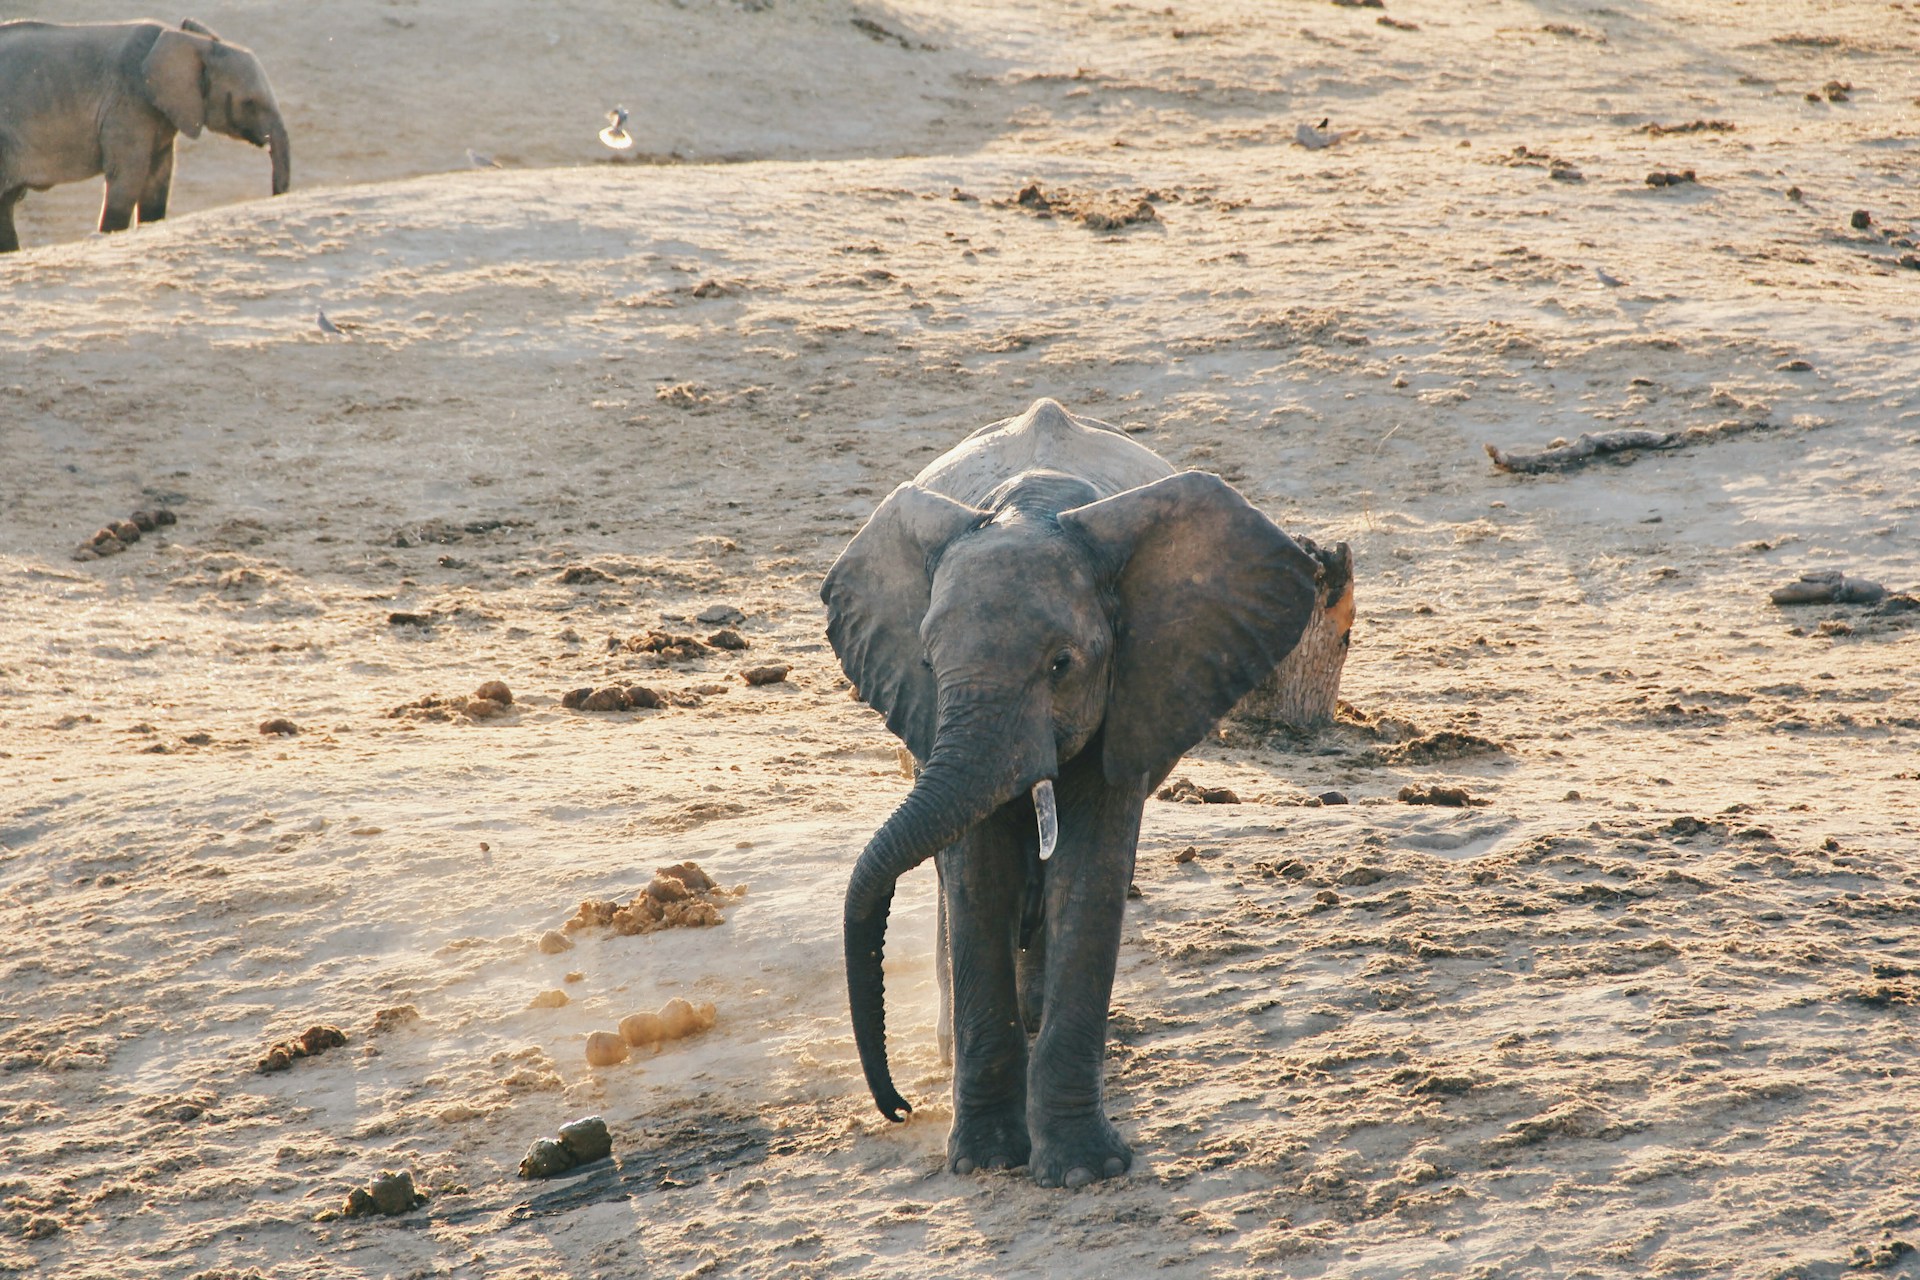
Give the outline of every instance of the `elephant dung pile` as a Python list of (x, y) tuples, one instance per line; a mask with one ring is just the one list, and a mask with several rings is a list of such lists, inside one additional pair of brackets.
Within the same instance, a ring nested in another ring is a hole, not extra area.
[(514, 704), (514, 698), (508, 686), (500, 680), (490, 680), (481, 684), (472, 695), (448, 697), (430, 694), (392, 709), (386, 713), (387, 718), (427, 721), (448, 721), (461, 717), (475, 721), (495, 718), (508, 712)]
[(681, 997), (670, 1000), (657, 1012), (635, 1013), (621, 1020), (618, 1032), (595, 1031), (588, 1036), (585, 1052), (589, 1065), (596, 1067), (617, 1065), (628, 1060), (634, 1049), (651, 1047), (657, 1054), (667, 1043), (700, 1034), (712, 1028), (717, 1018), (716, 1006), (710, 1002), (694, 1005)]
[(367, 1188), (355, 1187), (348, 1193), (344, 1205), (338, 1210), (330, 1210), (319, 1215), (317, 1220), (326, 1221), (340, 1217), (399, 1216), (426, 1204), (430, 1198), (416, 1189), (410, 1170), (383, 1171), (371, 1180)]
[(562, 1126), (555, 1137), (535, 1139), (519, 1166), (518, 1175), (526, 1179), (549, 1178), (577, 1166), (610, 1156), (612, 1147), (611, 1134), (600, 1116), (589, 1116)]
[(90, 561), (124, 551), (128, 545), (138, 541), (142, 534), (176, 523), (177, 516), (164, 506), (150, 510), (136, 510), (126, 519), (110, 521), (74, 550), (72, 558), (77, 561)]
[(287, 1070), (295, 1059), (318, 1055), (332, 1048), (346, 1045), (346, 1034), (337, 1026), (317, 1024), (308, 1028), (301, 1036), (271, 1045), (257, 1064), (257, 1070), (264, 1074)]
[(624, 905), (615, 900), (583, 900), (575, 916), (562, 926), (569, 933), (585, 929), (610, 927), (616, 935), (629, 936), (673, 927), (709, 927), (725, 922), (718, 906), (747, 892), (743, 885), (724, 890), (692, 861), (657, 869), (652, 881)]

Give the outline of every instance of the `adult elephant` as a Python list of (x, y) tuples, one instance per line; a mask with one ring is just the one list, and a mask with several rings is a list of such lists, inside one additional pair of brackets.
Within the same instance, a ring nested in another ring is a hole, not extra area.
[(0, 24), (0, 253), (19, 248), (12, 210), (26, 192), (104, 174), (107, 181), (98, 230), (112, 232), (165, 217), (172, 179), (176, 133), (196, 139), (204, 127), (271, 150), (273, 195), (283, 194), (291, 184), (288, 134), (262, 66), (248, 49), (225, 42), (202, 24), (186, 19), (177, 30), (153, 21), (106, 24), (57, 24), (26, 20)]
[(954, 1116), (947, 1149), (951, 1171), (1027, 1165), (1039, 1184), (1077, 1186), (1126, 1171), (1132, 1153), (1104, 1115), (1102, 1069), (1109, 1002), (1144, 801), (1180, 758), (1293, 648), (1314, 609), (1317, 562), (1224, 481), (1210, 473), (1180, 472), (1121, 432), (1040, 399), (1022, 416), (985, 427), (892, 492), (840, 556), (822, 585), (831, 642), (849, 678), (922, 764), (912, 792), (866, 846), (851, 876), (843, 914), (845, 958), (855, 1037), (867, 1082), (883, 1114), (900, 1121), (911, 1108), (893, 1085), (886, 1059), (881, 951), (897, 877), (933, 856), (939, 869), (943, 1047), (952, 1049)]

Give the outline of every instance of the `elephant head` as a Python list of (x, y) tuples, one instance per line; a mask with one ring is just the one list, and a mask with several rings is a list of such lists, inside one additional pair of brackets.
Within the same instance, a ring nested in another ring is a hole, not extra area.
[(863, 850), (848, 887), (842, 924), (854, 1029), (866, 1079), (882, 1112), (898, 1121), (910, 1108), (894, 1087), (886, 1064), (881, 954), (895, 881), (1006, 804), (1033, 799), (1042, 856), (1052, 850), (1053, 784), (1068, 761), (1095, 751), (1102, 786), (1146, 791), (1289, 651), (1311, 617), (1315, 565), (1289, 538), (1219, 477), (1189, 471), (1101, 499), (1088, 482), (1056, 472), (1029, 472), (1010, 480), (977, 508), (909, 483), (888, 496), (831, 569), (823, 586), (831, 641), (861, 699), (877, 709), (922, 764), (913, 790)]
[(290, 158), (287, 131), (262, 65), (249, 50), (224, 41), (201, 23), (184, 19), (179, 30), (162, 30), (142, 64), (143, 83), (151, 103), (179, 132), (196, 139), (204, 128), (271, 150), (273, 195), (283, 194), (290, 187)]

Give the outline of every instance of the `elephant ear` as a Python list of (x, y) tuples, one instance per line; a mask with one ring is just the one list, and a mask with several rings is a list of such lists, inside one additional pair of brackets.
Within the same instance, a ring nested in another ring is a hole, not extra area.
[(221, 39), (218, 35), (203, 23), (189, 17), (182, 19), (179, 25), (183, 31), (204, 36), (217, 43)]
[(908, 482), (897, 488), (877, 509), (827, 573), (820, 593), (828, 611), (828, 638), (859, 698), (882, 714), (890, 728), (921, 761), (930, 755), (937, 725), (937, 686), (925, 663), (920, 628), (930, 605), (932, 566), (942, 547), (986, 518), (988, 513)]
[(167, 29), (160, 34), (141, 65), (149, 102), (165, 116), (175, 129), (191, 138), (199, 137), (205, 122), (204, 53), (211, 43), (205, 36)]
[(1109, 576), (1116, 603), (1112, 688), (1104, 728), (1104, 773), (1114, 786), (1155, 783), (1296, 645), (1315, 604), (1315, 564), (1292, 540), (1226, 482), (1208, 473), (1186, 472), (1060, 514), (1060, 523), (1092, 543)]

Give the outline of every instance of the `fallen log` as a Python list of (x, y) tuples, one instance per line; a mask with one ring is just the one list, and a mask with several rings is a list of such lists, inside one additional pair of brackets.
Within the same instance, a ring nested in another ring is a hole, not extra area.
[(1716, 442), (1727, 437), (1771, 428), (1775, 424), (1765, 421), (1726, 420), (1718, 423), (1669, 431), (1642, 429), (1624, 429), (1582, 434), (1570, 443), (1562, 442), (1537, 452), (1507, 452), (1488, 442), (1483, 445), (1497, 470), (1510, 473), (1534, 474), (1575, 469), (1603, 455), (1640, 450), (1669, 450)]

